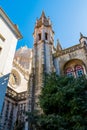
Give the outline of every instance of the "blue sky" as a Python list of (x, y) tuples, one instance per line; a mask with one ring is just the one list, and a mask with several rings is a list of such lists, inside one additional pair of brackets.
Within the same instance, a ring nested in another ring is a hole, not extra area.
[(50, 17), (51, 20), (53, 25), (53, 29), (55, 33), (55, 35), (54, 39), (55, 43), (54, 43), (56, 46), (56, 40), (59, 39), (63, 48), (66, 48), (79, 43), (80, 32), (84, 33), (82, 34), (86, 36), (87, 36), (87, 0), (0, 0), (0, 5), (5, 11), (8, 15), (12, 21), (18, 25), (19, 29), (23, 36), (23, 39), (18, 42), (17, 49), (21, 47), (22, 46), (26, 45), (31, 48), (33, 47), (33, 34), (35, 22), (37, 17), (39, 18), (41, 14), (42, 10), (44, 10), (45, 14)]

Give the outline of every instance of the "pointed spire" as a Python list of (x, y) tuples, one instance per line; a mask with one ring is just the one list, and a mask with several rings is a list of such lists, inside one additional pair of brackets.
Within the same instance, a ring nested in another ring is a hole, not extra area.
[(79, 38), (80, 43), (87, 43), (87, 37), (85, 36), (80, 32), (80, 40)]
[(42, 21), (43, 24), (46, 18), (44, 11), (43, 10), (40, 18)]
[(57, 41), (57, 48), (56, 46), (57, 50), (57, 51), (61, 51), (62, 49), (59, 39)]
[(82, 33), (80, 31), (80, 38), (84, 37)]
[(36, 19), (36, 26), (34, 27), (41, 27), (42, 25), (47, 26), (51, 26), (51, 23), (49, 18), (47, 18), (43, 10), (41, 16), (37, 21)]
[(87, 39), (86, 35), (85, 37), (80, 31), (80, 37), (79, 41), (83, 38)]
[(38, 16), (36, 19), (36, 23), (35, 23), (37, 27), (38, 20)]
[(46, 17), (44, 11), (42, 11), (41, 19), (42, 17)]
[(53, 25), (52, 24), (50, 20), (50, 17), (48, 16), (49, 25)]

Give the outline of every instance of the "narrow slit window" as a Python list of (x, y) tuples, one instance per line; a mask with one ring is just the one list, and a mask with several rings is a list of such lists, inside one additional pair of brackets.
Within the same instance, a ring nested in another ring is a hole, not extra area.
[(39, 40), (41, 40), (41, 33), (38, 34)]
[(79, 65), (77, 66), (76, 66), (75, 70), (77, 78), (78, 77), (79, 77), (83, 75), (84, 74), (83, 67)]
[(48, 35), (49, 34), (45, 33), (45, 40), (48, 40)]
[(2, 35), (1, 33), (0, 35), (0, 39), (3, 41), (5, 41), (5, 39)]
[(2, 49), (0, 46), (0, 54), (2, 50)]

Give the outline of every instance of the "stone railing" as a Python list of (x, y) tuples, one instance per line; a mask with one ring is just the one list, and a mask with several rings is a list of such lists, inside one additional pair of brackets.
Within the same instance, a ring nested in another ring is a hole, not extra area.
[(24, 100), (27, 98), (27, 91), (26, 91), (19, 93), (18, 93), (9, 87), (7, 87), (7, 89), (6, 96), (11, 98), (15, 100), (15, 101), (19, 101)]

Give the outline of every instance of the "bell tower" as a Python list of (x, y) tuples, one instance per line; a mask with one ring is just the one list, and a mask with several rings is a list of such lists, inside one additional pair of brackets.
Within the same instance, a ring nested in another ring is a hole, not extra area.
[(45, 14), (43, 11), (42, 14), (39, 20), (36, 21), (36, 23), (33, 35), (34, 37), (34, 50), (33, 48), (34, 53), (34, 57), (35, 59), (33, 60), (38, 60), (38, 63), (37, 63), (40, 70), (40, 72), (43, 64), (44, 66), (44, 72), (48, 73), (52, 71), (53, 64), (52, 63), (52, 51), (53, 45), (54, 39), (53, 41), (54, 33), (52, 29), (52, 26), (49, 18), (46, 18)]
[(53, 36), (54, 38), (54, 33), (52, 29), (52, 25), (49, 18), (46, 17), (44, 12), (43, 11), (41, 16), (40, 19), (37, 20), (36, 23), (34, 30), (33, 36), (34, 38), (33, 56), (32, 65), (32, 73), (30, 77), (29, 86), (29, 96), (30, 94), (29, 99), (31, 101), (29, 101), (31, 105), (30, 110), (30, 111), (36, 109), (40, 108), (38, 106), (38, 97), (41, 91), (41, 89), (44, 85), (43, 78), (45, 73), (49, 73), (52, 72), (54, 67), (53, 66), (53, 60), (52, 53), (54, 40)]

